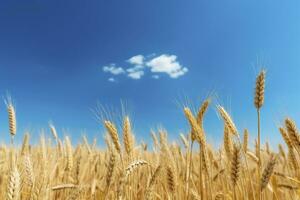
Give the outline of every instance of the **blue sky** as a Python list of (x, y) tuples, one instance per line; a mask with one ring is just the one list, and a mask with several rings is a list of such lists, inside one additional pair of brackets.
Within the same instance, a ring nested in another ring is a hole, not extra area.
[[(95, 109), (98, 101), (103, 105), (119, 109), (121, 100), (127, 103), (127, 109), (133, 120), (134, 130), (138, 140), (150, 140), (149, 130), (163, 125), (169, 132), (170, 139), (177, 138), (179, 131), (187, 131), (188, 127), (183, 115), (181, 106), (188, 102), (197, 107), (203, 99), (211, 94), (215, 96), (213, 104), (220, 103), (229, 110), (239, 129), (249, 128), (252, 140), (255, 136), (256, 115), (253, 103), (254, 83), (256, 74), (263, 67), (267, 70), (266, 99), (262, 112), (262, 124), (263, 138), (271, 140), (275, 145), (280, 139), (277, 129), (284, 117), (291, 116), (299, 122), (299, 111), (300, 33), (300, 1), (294, 1), (223, 1), (179, 1), (175, 0), (155, 1), (130, 0), (126, 1), (57, 1), (0, 1), (0, 95), (4, 96), (8, 90), (17, 104), (18, 138), (22, 137), (24, 130), (30, 130), (35, 138), (42, 127), (47, 128), (48, 121), (52, 120), (57, 127), (60, 137), (64, 135), (62, 129), (68, 130), (75, 141), (85, 129), (89, 138), (97, 137), (102, 145), (103, 127), (96, 119), (91, 110)], [(210, 143), (218, 143), (222, 138), (222, 124), (213, 105), (209, 111), (205, 120), (205, 127)], [(8, 140), (7, 119), (4, 102), (0, 106), (0, 128), (1, 140)]]

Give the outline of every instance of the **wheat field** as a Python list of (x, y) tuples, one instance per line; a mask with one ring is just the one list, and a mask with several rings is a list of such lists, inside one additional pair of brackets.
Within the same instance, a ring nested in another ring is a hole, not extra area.
[(35, 145), (30, 145), (30, 137), (28, 133), (24, 134), (22, 146), (18, 147), (14, 144), (14, 137), (17, 133), (17, 123), (14, 105), (9, 98), (6, 102), (11, 143), (0, 147), (0, 199), (13, 200), (44, 200), (61, 199), (65, 200), (138, 199), (147, 199), (202, 200), (239, 200), (243, 199), (256, 200), (268, 199), (283, 200), (288, 199), (295, 200), (300, 198), (300, 172), (299, 167), (300, 145), (300, 137), (295, 123), (291, 118), (286, 118), (277, 132), (282, 135), (283, 143), (278, 145), (279, 152), (272, 152), (268, 142), (261, 144), (260, 135), (260, 114), (264, 101), (265, 79), (265, 72), (261, 71), (256, 79), (253, 109), (257, 109), (257, 137), (255, 137), (255, 146), (252, 150), (248, 144), (250, 139), (247, 129), (240, 133), (235, 123), (223, 106), (217, 104), (216, 108), (224, 123), (224, 134), (221, 147), (213, 149), (206, 141), (206, 134), (202, 124), (206, 111), (211, 105), (210, 99), (204, 100), (197, 113), (193, 113), (190, 108), (184, 107), (182, 112), (190, 126), (189, 134), (178, 134), (178, 142), (169, 143), (166, 130), (151, 131), (152, 142), (151, 146), (144, 143), (136, 144), (134, 138), (129, 117), (125, 116), (122, 124), (116, 124), (109, 120), (102, 120), (107, 132), (105, 139), (107, 149), (98, 149), (95, 143), (90, 144), (85, 136), (75, 147), (69, 137), (60, 138), (53, 124), (48, 125), (53, 137), (49, 138), (42, 136), (39, 143)]

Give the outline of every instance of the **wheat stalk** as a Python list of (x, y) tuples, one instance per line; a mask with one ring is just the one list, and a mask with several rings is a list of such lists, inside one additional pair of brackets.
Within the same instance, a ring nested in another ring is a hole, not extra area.
[[(256, 79), (255, 95), (254, 100), (254, 104), (257, 110), (257, 126), (258, 124), (257, 133), (257, 141), (258, 155), (257, 155), (259, 160), (258, 165), (258, 181), (261, 177), (261, 161), (260, 150), (261, 142), (260, 123), (260, 110), (264, 102), (265, 83), (265, 71), (261, 71), (258, 75)], [(261, 198), (261, 191), (259, 187), (258, 189), (258, 194), (260, 200)]]

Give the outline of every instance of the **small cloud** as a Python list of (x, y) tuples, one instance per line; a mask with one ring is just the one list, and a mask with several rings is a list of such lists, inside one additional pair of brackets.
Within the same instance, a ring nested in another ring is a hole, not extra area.
[(136, 66), (126, 69), (127, 72), (131, 73), (139, 71), (143, 71), (141, 70), (145, 67), (141, 65), (136, 65)]
[[(103, 67), (103, 71), (109, 73), (113, 75), (121, 75), (121, 74), (125, 75), (129, 78), (137, 80), (142, 78), (146, 74), (147, 70), (150, 71), (150, 75), (154, 79), (159, 79), (161, 75), (157, 73), (163, 73), (167, 74), (171, 78), (175, 79), (186, 74), (188, 72), (188, 68), (182, 66), (178, 61), (176, 55), (162, 54), (157, 57), (155, 53), (150, 55), (136, 55), (126, 60), (128, 67), (125, 69), (121, 67), (118, 67), (113, 63)], [(116, 82), (113, 76), (107, 80), (111, 82)]]
[(132, 72), (128, 74), (128, 78), (129, 77), (133, 79), (137, 79), (136, 80), (141, 78), (144, 74), (144, 71), (134, 71), (136, 72)]
[(107, 80), (110, 82), (115, 82), (116, 80), (112, 77), (111, 77)]
[(177, 78), (183, 75), (188, 72), (188, 69), (186, 67), (182, 67), (178, 61), (177, 62), (177, 57), (178, 56), (174, 55), (163, 54), (159, 56), (152, 59), (146, 63), (147, 66), (151, 68), (151, 72), (158, 73), (166, 73), (172, 78)]
[(108, 66), (104, 66), (103, 69), (104, 72), (110, 73), (114, 75), (117, 75), (125, 73), (124, 69), (121, 67), (116, 67), (115, 64), (111, 64)]
[(144, 72), (144, 68), (145, 68), (143, 64), (144, 64), (144, 56), (142, 55), (137, 55), (132, 57), (128, 60), (127, 61), (131, 64), (135, 66), (126, 69), (127, 75), (128, 77), (136, 80), (141, 78), (145, 73)]
[(185, 67), (181, 69), (176, 71), (169, 74), (171, 78), (177, 78), (184, 75), (184, 74), (188, 72), (188, 68)]
[(135, 56), (134, 56), (127, 60), (130, 64), (135, 65), (143, 65), (144, 61), (144, 56), (142, 55), (137, 55)]
[(152, 78), (155, 79), (159, 79), (159, 76), (157, 75), (152, 75)]

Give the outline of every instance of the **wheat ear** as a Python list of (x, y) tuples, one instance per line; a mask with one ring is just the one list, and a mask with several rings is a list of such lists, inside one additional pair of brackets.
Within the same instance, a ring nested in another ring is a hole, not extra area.
[(174, 193), (176, 188), (175, 189), (176, 182), (175, 178), (175, 174), (174, 170), (172, 166), (167, 166), (166, 169), (166, 175), (168, 188), (172, 196), (173, 196)]
[(300, 147), (300, 142), (298, 130), (295, 123), (292, 119), (288, 118), (285, 121), (286, 128), (289, 135), (290, 140), (293, 145), (296, 149), (299, 149)]
[(260, 188), (261, 186), (261, 190), (264, 190), (267, 185), (269, 182), (271, 176), (274, 170), (274, 169), (276, 162), (276, 157), (273, 155), (271, 155), (266, 167), (263, 172), (262, 174)]
[(232, 151), (232, 144), (231, 135), (230, 135), (228, 127), (227, 127), (225, 123), (224, 130), (224, 140), (223, 138), (225, 152), (226, 152), (227, 159), (229, 160), (231, 159)]
[(220, 114), (224, 121), (224, 122), (228, 128), (230, 132), (231, 133), (235, 135), (238, 135), (238, 133), (237, 129), (230, 116), (227, 112), (222, 106), (218, 105), (217, 108)]
[(10, 96), (9, 95), (5, 101), (6, 106), (8, 115), (9, 126), (9, 130), (11, 137), (11, 142), (13, 145), (14, 141), (14, 137), (16, 134), (17, 130), (16, 113), (15, 108), (13, 104), (12, 100)]
[(121, 147), (118, 134), (116, 126), (111, 122), (109, 121), (104, 121), (105, 126), (108, 132), (111, 137), (114, 144), (115, 148), (120, 155), (121, 155)]
[(24, 162), (25, 174), (25, 180), (27, 184), (30, 188), (32, 188), (34, 184), (34, 174), (33, 167), (30, 156), (29, 155), (25, 155), (24, 157), (24, 161), (22, 162)]
[(204, 101), (201, 106), (198, 112), (197, 117), (197, 122), (199, 125), (202, 130), (203, 128), (203, 122), (204, 116), (208, 108), (211, 101), (209, 100), (211, 99), (208, 99)]
[(110, 153), (109, 162), (107, 167), (106, 180), (106, 187), (109, 188), (112, 178), (116, 162), (116, 158), (115, 154), (113, 150), (112, 149)]
[(239, 176), (240, 168), (240, 147), (235, 144), (233, 147), (232, 157), (231, 162), (231, 171), (230, 176), (231, 174), (231, 179), (233, 186), (236, 186)]
[(147, 161), (141, 160), (137, 160), (133, 162), (127, 167), (119, 180), (119, 186), (118, 184), (117, 194), (118, 200), (122, 200), (123, 198), (124, 185), (130, 175), (138, 168), (149, 163), (145, 162)]
[(131, 125), (130, 120), (128, 116), (127, 115), (124, 119), (123, 126), (123, 139), (125, 150), (128, 156), (129, 155), (130, 155), (133, 149), (134, 144), (134, 140), (131, 128)]
[(66, 153), (67, 159), (67, 165), (66, 169), (70, 172), (72, 171), (73, 167), (73, 157), (72, 146), (70, 138), (67, 135), (65, 138), (66, 147), (66, 151), (67, 155)]
[(148, 186), (146, 190), (145, 197), (146, 200), (151, 200), (152, 198), (152, 191), (156, 181), (161, 171), (162, 167), (160, 164), (155, 170), (153, 174), (150, 179)]
[(8, 180), (7, 191), (7, 195), (6, 200), (17, 200), (19, 199), (20, 185), (20, 175), (16, 166), (13, 166), (10, 173)]
[(29, 149), (29, 133), (25, 133), (23, 140), (22, 146), (21, 149), (21, 155), (26, 155), (24, 154), (28, 153)]
[(193, 141), (197, 140), (200, 144), (204, 144), (206, 141), (205, 136), (203, 132), (203, 131), (197, 122), (197, 121), (189, 108), (185, 107), (184, 110), (185, 115), (188, 120), (189, 123), (191, 127), (191, 137), (192, 141)]
[(56, 142), (57, 142), (58, 138), (58, 135), (55, 127), (50, 121), (49, 124), (50, 131), (52, 135)]
[(249, 133), (247, 129), (244, 130), (243, 141), (243, 148), (244, 152), (247, 152), (248, 148)]
[(289, 149), (292, 149), (293, 147), (293, 145), (291, 139), (290, 139), (288, 134), (286, 130), (284, 128), (280, 127), (279, 130), (282, 136), (282, 137), (284, 140)]
[(264, 102), (265, 83), (265, 74), (266, 74), (264, 70), (262, 71), (258, 74), (258, 75), (256, 79), (256, 84), (255, 91), (254, 104), (257, 109), (260, 109), (262, 106)]
[(81, 136), (83, 137), (83, 141), (85, 146), (87, 150), (90, 155), (92, 154), (92, 151), (87, 139), (85, 135)]
[(234, 200), (236, 200), (236, 188), (237, 182), (239, 178), (241, 160), (240, 162), (240, 147), (235, 144), (233, 148), (233, 150), (231, 162), (231, 170), (230, 175), (232, 183), (234, 190)]

